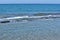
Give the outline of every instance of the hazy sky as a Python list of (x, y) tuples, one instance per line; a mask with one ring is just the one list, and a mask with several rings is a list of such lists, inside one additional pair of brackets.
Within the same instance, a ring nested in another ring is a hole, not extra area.
[(60, 4), (60, 0), (0, 0), (0, 4), (6, 4), (4, 3), (8, 4), (9, 3), (13, 4), (16, 3), (14, 4), (19, 3), (19, 4), (21, 3), (25, 4), (23, 3), (32, 3), (30, 4), (34, 3), (36, 4), (37, 3), (42, 3), (40, 4), (44, 3), (42, 4), (46, 3), (49, 4), (47, 3), (56, 4)]

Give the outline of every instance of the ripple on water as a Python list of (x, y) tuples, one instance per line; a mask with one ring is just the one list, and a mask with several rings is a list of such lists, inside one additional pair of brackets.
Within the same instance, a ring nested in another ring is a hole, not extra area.
[(60, 35), (59, 32), (60, 34), (60, 23), (59, 25), (60, 19), (55, 19), (53, 20), (38, 20), (27, 22), (19, 23), (21, 22), (14, 23), (0, 24), (0, 40), (59, 40), (60, 38), (59, 39)]

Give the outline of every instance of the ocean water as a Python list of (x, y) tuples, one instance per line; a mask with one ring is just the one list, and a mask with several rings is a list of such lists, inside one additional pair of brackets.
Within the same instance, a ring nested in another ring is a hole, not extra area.
[[(55, 18), (57, 19), (47, 19), (49, 20), (45, 19), (43, 19), (28, 21), (20, 22), (6, 23), (0, 23), (0, 40), (60, 40), (60, 18)], [(25, 4), (27, 5), (23, 4), (1, 4), (0, 7), (0, 16), (5, 15), (7, 16), (10, 15), (11, 14), (12, 15), (16, 14), (14, 15), (23, 14), (25, 15), (26, 14), (30, 15), (31, 14), (42, 12), (52, 12), (50, 13), (56, 12), (60, 13), (60, 4)], [(7, 14), (8, 14), (8, 15), (7, 15)]]
[(26, 14), (32, 14), (36, 12), (38, 13), (39, 12), (60, 12), (60, 4), (0, 4), (0, 14), (15, 14), (26, 13), (24, 14), (28, 13)]

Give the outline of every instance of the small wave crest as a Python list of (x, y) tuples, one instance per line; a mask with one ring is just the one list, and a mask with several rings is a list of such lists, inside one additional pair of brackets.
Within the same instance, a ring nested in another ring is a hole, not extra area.
[(30, 21), (40, 19), (47, 19), (47, 20), (56, 18), (60, 18), (60, 15), (45, 15), (41, 16), (16, 16), (12, 17), (0, 18), (0, 22), (3, 23), (13, 21)]

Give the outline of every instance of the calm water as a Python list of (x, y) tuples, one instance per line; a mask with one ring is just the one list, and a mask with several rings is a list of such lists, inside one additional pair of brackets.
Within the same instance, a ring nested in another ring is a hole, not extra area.
[(16, 14), (24, 13), (27, 14), (25, 13), (29, 14), (27, 12), (31, 13), (32, 15), (34, 11), (35, 12), (60, 12), (60, 4), (0, 4), (0, 13), (5, 14), (14, 14), (18, 13)]
[[(48, 19), (50, 20), (42, 19), (36, 20), (25, 22), (19, 22), (13, 23), (9, 23), (3, 24), (5, 23), (1, 24), (0, 22), (0, 40), (60, 40), (60, 18), (56, 18), (58, 19)], [(51, 5), (51, 3), (49, 6), (48, 4), (44, 5), (38, 5), (40, 4), (36, 5), (27, 5), (29, 4), (24, 5), (20, 4), (22, 5), (17, 4), (19, 5), (0, 5), (0, 15), (13, 14), (11, 13), (16, 14), (21, 14), (22, 11), (24, 15), (25, 13), (23, 12), (30, 12), (27, 14), (33, 14), (34, 11), (35, 12), (59, 12), (60, 10), (60, 5), (59, 4), (57, 5), (53, 5), (55, 4)], [(32, 13), (30, 13), (31, 11)]]

